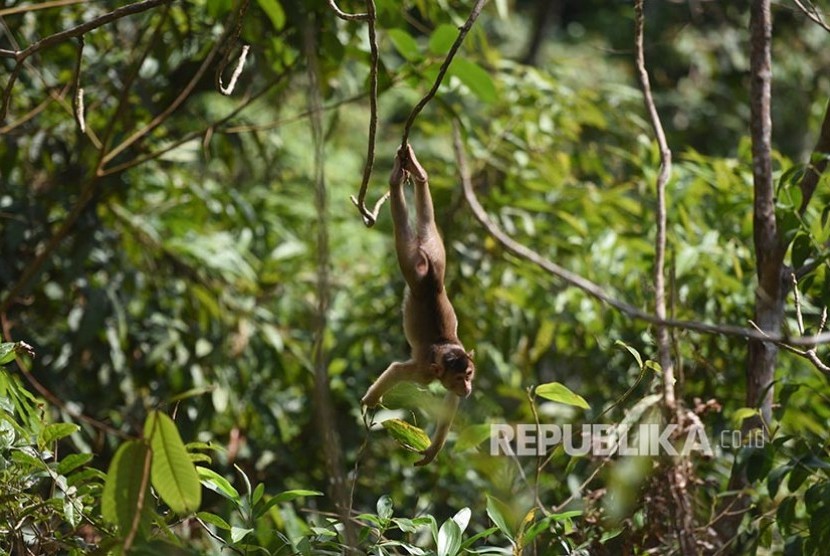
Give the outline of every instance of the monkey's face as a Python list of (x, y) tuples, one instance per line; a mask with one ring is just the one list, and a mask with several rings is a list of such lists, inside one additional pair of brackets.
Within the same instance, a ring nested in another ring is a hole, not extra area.
[(472, 359), (472, 355), (460, 348), (456, 348), (443, 354), (440, 360), (440, 379), (445, 388), (461, 397), (468, 397), (472, 390), (472, 383), (475, 373), (475, 367)]

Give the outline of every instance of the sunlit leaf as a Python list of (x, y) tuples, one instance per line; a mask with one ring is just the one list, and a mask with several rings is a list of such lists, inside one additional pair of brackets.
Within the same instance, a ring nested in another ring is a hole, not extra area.
[(184, 514), (195, 512), (201, 504), (201, 486), (195, 466), (190, 459), (173, 420), (164, 413), (153, 411), (149, 415), (145, 423), (144, 433), (153, 451), (152, 472), (151, 477), (153, 486), (161, 498), (175, 513)]
[(555, 402), (574, 406), (586, 409), (590, 409), (589, 405), (584, 398), (573, 392), (565, 386), (557, 382), (543, 384), (538, 386), (534, 391), (536, 395)]

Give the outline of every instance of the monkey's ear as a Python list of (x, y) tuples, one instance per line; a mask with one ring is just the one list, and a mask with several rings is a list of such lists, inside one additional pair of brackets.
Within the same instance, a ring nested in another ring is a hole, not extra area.
[(444, 367), (436, 363), (431, 363), (430, 365), (430, 369), (433, 374), (436, 378), (440, 379), (443, 377), (444, 371)]

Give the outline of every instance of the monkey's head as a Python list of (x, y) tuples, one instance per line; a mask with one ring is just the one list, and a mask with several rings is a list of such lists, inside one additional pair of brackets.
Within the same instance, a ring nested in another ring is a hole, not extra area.
[(468, 397), (472, 390), (472, 383), (475, 373), (475, 366), (473, 362), (473, 352), (467, 352), (459, 344), (445, 344), (434, 346), (434, 358), (431, 366), (435, 375), (446, 389), (461, 397)]

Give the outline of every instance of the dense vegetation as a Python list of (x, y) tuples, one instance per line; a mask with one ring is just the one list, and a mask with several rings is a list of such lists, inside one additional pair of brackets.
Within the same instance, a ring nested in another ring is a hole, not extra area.
[[(772, 255), (758, 246), (759, 98), (750, 17), (765, 1), (646, 3), (645, 58), (657, 110), (674, 158), (666, 190), (666, 317), (693, 323), (668, 329), (607, 303), (505, 245), (497, 230), (644, 314), (655, 315), (659, 173), (665, 166), (636, 73), (634, 2), (493, 0), (473, 24), (434, 97), (414, 120), (409, 139), (427, 169), (449, 257), (447, 280), (466, 346), (474, 348), (478, 371), (473, 395), (462, 403), (449, 444), (429, 467), (414, 468), (402, 421), (430, 431), (440, 390), (400, 386), (379, 411), (365, 413), (358, 400), (387, 364), (407, 356), (399, 315), (403, 282), (395, 258), (387, 206), (369, 228), (348, 198), (357, 194), (367, 160), (372, 92), (370, 22), (340, 18), (324, 0), (187, 0), (12, 2), (0, 9), (0, 87), (0, 325), (0, 552), (15, 554), (256, 554), (595, 554), (694, 553), (823, 554), (830, 539), (830, 397), (826, 348), (798, 345), (796, 338), (821, 333), (830, 296), (826, 162), (830, 137), (825, 111), (830, 90), (830, 36), (808, 2), (777, 3), (772, 10), (772, 170), (776, 251), (781, 253), (783, 334), (772, 383), (753, 389), (753, 344), (774, 351), (751, 323), (765, 299), (757, 277)], [(338, 2), (347, 14), (374, 9), (378, 51), (377, 142), (367, 200), (369, 207), (381, 196), (410, 111), (432, 86), (474, 1)], [(567, 455), (560, 446), (539, 457), (491, 455), (490, 424), (670, 424), (702, 426), (714, 452), (686, 457)], [(452, 126), (459, 126), (471, 184), (497, 231), (485, 227), (469, 210)], [(807, 196), (803, 183), (817, 175), (816, 191)]]

